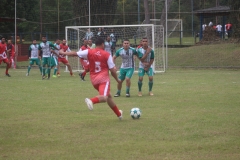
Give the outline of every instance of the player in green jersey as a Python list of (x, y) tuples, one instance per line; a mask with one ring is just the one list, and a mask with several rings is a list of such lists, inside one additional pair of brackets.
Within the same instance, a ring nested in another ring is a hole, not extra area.
[(48, 41), (47, 42), (46, 36), (42, 36), (42, 41), (39, 45), (38, 51), (40, 55), (41, 50), (42, 52), (42, 79), (45, 79), (46, 78), (45, 73), (46, 73), (46, 69), (47, 69), (48, 77), (48, 79), (50, 79), (51, 59), (51, 48), (53, 48), (57, 50), (58, 50), (53, 44), (52, 42)]
[(128, 39), (125, 39), (123, 42), (123, 47), (117, 50), (116, 54), (113, 57), (113, 61), (115, 64), (116, 58), (120, 56), (122, 59), (122, 63), (121, 65), (119, 74), (118, 79), (121, 80), (121, 83), (118, 83), (117, 87), (118, 91), (117, 92), (114, 96), (115, 97), (119, 97), (121, 93), (122, 84), (125, 79), (126, 79), (126, 97), (130, 97), (130, 88), (131, 82), (130, 80), (134, 72), (134, 67), (135, 65), (134, 60), (135, 62), (135, 57), (137, 54), (136, 50), (134, 48), (130, 47), (130, 43)]
[(138, 87), (139, 91), (138, 96), (142, 96), (142, 90), (141, 92), (142, 87), (143, 75), (144, 77), (145, 73), (148, 75), (149, 79), (149, 84), (148, 82), (149, 88), (149, 95), (152, 96), (153, 96), (152, 90), (153, 82), (153, 71), (152, 66), (154, 59), (154, 52), (152, 48), (148, 46), (148, 39), (146, 38), (142, 38), (142, 47), (139, 48), (137, 52), (138, 52), (138, 57), (140, 61), (139, 64), (139, 70), (138, 74), (139, 76)]
[(38, 50), (39, 45), (38, 45), (36, 40), (33, 40), (31, 45), (29, 47), (29, 53), (28, 57), (29, 55), (29, 61), (30, 59), (29, 63), (28, 70), (26, 74), (26, 76), (29, 76), (30, 71), (33, 64), (36, 63), (37, 66), (38, 64), (41, 74), (42, 72), (42, 70), (40, 62), (40, 56)]

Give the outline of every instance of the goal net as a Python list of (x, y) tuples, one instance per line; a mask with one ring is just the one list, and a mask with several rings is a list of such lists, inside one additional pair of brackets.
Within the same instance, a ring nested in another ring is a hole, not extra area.
[[(183, 37), (183, 28), (182, 19), (167, 19), (167, 24), (168, 34), (167, 34), (169, 38), (173, 37), (177, 37), (181, 36), (182, 39)], [(161, 19), (150, 19), (150, 23), (156, 25), (160, 25), (160, 23)], [(145, 21), (145, 19), (143, 22), (144, 25)]]
[[(116, 50), (113, 54), (120, 48), (122, 47), (122, 43), (124, 39), (130, 39), (130, 46), (134, 48), (138, 46), (140, 41), (143, 37), (147, 37), (149, 40), (149, 46), (153, 48), (155, 54), (155, 58), (153, 66), (154, 72), (165, 72), (164, 38), (164, 30), (163, 26), (150, 24), (145, 24), (143, 25), (122, 25), (100, 26), (69, 26), (65, 27), (66, 31), (65, 32), (65, 37), (68, 43), (68, 45), (72, 51), (78, 51), (81, 46), (83, 45), (83, 41), (85, 37), (86, 33), (89, 28), (93, 35), (92, 39), (93, 43), (97, 36), (97, 31), (98, 33), (99, 28), (102, 28), (104, 32), (103, 36), (104, 40), (108, 36), (113, 32), (116, 38)], [(78, 58), (74, 57), (68, 57), (69, 62), (72, 67), (73, 71), (81, 71), (82, 67), (80, 63)], [(121, 58), (116, 58), (116, 66), (119, 67), (121, 66)], [(136, 60), (135, 67), (135, 71), (138, 71), (139, 62), (140, 61)]]

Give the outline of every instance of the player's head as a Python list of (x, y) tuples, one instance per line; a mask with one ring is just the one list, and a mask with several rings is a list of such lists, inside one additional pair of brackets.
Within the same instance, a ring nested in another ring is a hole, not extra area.
[(67, 44), (66, 43), (66, 39), (63, 39), (62, 42), (63, 45)]
[(32, 42), (34, 45), (38, 43), (36, 42), (38, 41), (34, 40)]
[(55, 42), (55, 43), (59, 45), (60, 43), (60, 39), (56, 39)]
[(86, 45), (88, 44), (88, 40), (86, 39), (83, 40), (83, 45), (87, 46)]
[(5, 43), (5, 37), (2, 37), (1, 39), (1, 43)]
[(129, 49), (130, 45), (129, 39), (124, 39), (123, 43), (123, 47), (125, 50)]
[(142, 45), (143, 47), (147, 47), (148, 45), (148, 40), (145, 36), (143, 39), (142, 37)]
[(139, 45), (142, 46), (142, 39), (139, 41)]
[(10, 40), (6, 41), (9, 43), (7, 44), (12, 44), (12, 41)]
[(42, 42), (44, 42), (44, 44), (47, 40), (45, 35), (43, 35), (42, 38)]
[(89, 39), (88, 42), (89, 45), (92, 45), (92, 39)]
[(104, 39), (100, 37), (98, 37), (95, 42), (96, 47), (104, 49)]
[(106, 40), (108, 41), (112, 40), (110, 38), (110, 36), (107, 36)]

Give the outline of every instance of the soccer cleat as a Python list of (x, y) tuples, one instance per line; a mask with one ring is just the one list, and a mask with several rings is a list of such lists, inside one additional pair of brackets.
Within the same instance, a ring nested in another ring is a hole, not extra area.
[(81, 72), (79, 75), (82, 81), (85, 81), (84, 77)]
[(151, 92), (149, 92), (149, 95), (151, 96), (155, 95)]
[(6, 76), (8, 77), (12, 77), (7, 73)]
[(74, 73), (73, 75), (72, 73), (71, 77), (75, 77)]
[(29, 73), (26, 73), (26, 76), (29, 76)]
[(57, 74), (58, 77), (60, 77), (60, 74)]
[(126, 97), (130, 97), (130, 94), (128, 93), (126, 93)]
[(142, 96), (142, 92), (139, 92), (138, 95), (140, 98)]
[(46, 77), (44, 74), (42, 77), (42, 79), (43, 81)]
[(54, 75), (51, 77), (55, 78), (58, 76)]
[(93, 105), (92, 101), (88, 98), (87, 99), (86, 97), (85, 102), (87, 105), (89, 109), (89, 110), (93, 110)]
[(113, 96), (115, 97), (119, 97), (120, 95), (120, 93), (117, 93)]
[(121, 110), (118, 111), (121, 113), (121, 116), (117, 117), (120, 119), (118, 120), (122, 120), (123, 116), (123, 111)]

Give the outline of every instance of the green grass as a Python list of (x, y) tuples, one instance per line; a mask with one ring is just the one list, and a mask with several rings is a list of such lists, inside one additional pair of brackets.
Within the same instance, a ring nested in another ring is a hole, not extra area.
[[(131, 98), (124, 97), (125, 87), (123, 87), (122, 96), (113, 99), (124, 112), (123, 120), (119, 121), (105, 103), (95, 105), (93, 111), (89, 111), (84, 102), (84, 98), (96, 96), (96, 92), (89, 81), (89, 74), (86, 82), (79, 81), (79, 77), (70, 77), (68, 73), (62, 73), (60, 78), (45, 80), (41, 80), (39, 69), (32, 69), (29, 78), (25, 76), (26, 70), (19, 69), (10, 71), (10, 78), (4, 76), (4, 69), (0, 69), (1, 94), (0, 99), (0, 159), (99, 159), (104, 160), (109, 159), (127, 159), (154, 160), (158, 159), (199, 160), (207, 159), (220, 160), (233, 160), (240, 159), (240, 110), (239, 106), (240, 102), (240, 74), (239, 70), (190, 70), (172, 69), (163, 74), (155, 74), (154, 79), (154, 96), (148, 96), (147, 77), (144, 77), (143, 90), (143, 97), (137, 97), (137, 74), (132, 77)], [(142, 111), (142, 117), (138, 120), (131, 119), (129, 112), (132, 107), (139, 107)], [(112, 95), (116, 92), (116, 82), (112, 81), (111, 88)]]

